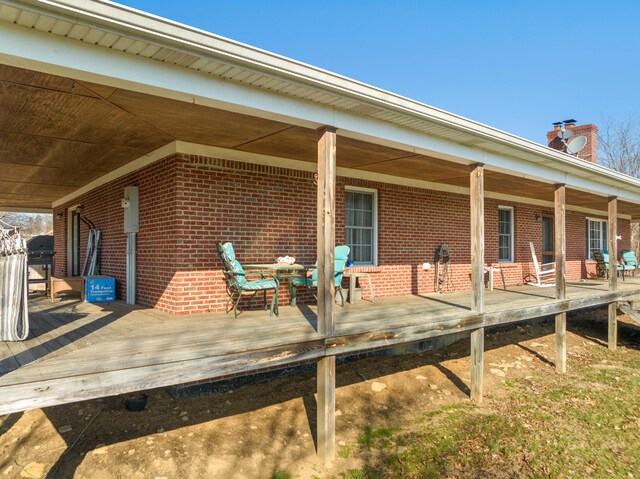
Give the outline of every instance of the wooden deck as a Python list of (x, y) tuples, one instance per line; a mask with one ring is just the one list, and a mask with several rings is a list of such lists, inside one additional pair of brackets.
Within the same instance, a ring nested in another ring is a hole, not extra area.
[(271, 317), (264, 311), (246, 311), (236, 319), (223, 313), (188, 316), (173, 316), (148, 309), (117, 303), (100, 305), (67, 300), (53, 304), (45, 297), (30, 300), (31, 334), (26, 342), (0, 342), (0, 414), (93, 398), (284, 366), (288, 364), (419, 340), (594, 306), (640, 298), (640, 277), (619, 282), (617, 293), (609, 292), (607, 283), (595, 282), (567, 284), (568, 300), (553, 300), (554, 288), (541, 289), (527, 286), (485, 292), (485, 314), (471, 312), (469, 291), (450, 294), (381, 298), (375, 304), (365, 301), (336, 308), (336, 330), (334, 336), (324, 337), (315, 331), (315, 306), (281, 307), (280, 317)]

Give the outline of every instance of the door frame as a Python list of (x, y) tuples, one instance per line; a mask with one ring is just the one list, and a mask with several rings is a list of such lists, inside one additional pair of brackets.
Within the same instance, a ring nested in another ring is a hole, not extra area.
[[(542, 246), (541, 257), (542, 263), (550, 263), (555, 261), (555, 250), (554, 233), (555, 225), (554, 216), (550, 214), (544, 214), (540, 216), (542, 225), (541, 229), (542, 239)], [(544, 223), (546, 218), (550, 220), (550, 241), (552, 248), (551, 250), (544, 250), (545, 240), (544, 236), (545, 230)], [(544, 261), (546, 256), (551, 257), (551, 261)]]
[[(80, 253), (81, 221), (79, 216), (80, 214), (81, 205), (75, 205), (68, 208), (67, 213), (67, 233), (66, 238), (67, 248), (67, 276), (76, 276), (80, 275)], [(77, 231), (74, 231), (74, 220), (77, 214)], [(74, 258), (74, 232), (75, 234), (75, 254), (78, 258)], [(74, 259), (77, 259), (76, 270), (74, 267)]]

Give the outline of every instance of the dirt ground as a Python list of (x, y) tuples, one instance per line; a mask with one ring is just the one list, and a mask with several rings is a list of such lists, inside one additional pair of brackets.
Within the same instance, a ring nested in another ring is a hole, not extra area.
[[(235, 390), (196, 398), (174, 399), (164, 390), (150, 391), (147, 407), (143, 412), (134, 413), (124, 410), (121, 398), (107, 398), (0, 417), (0, 478), (248, 478), (329, 478), (362, 465), (363, 457), (357, 454), (341, 454), (328, 469), (323, 469), (316, 457), (313, 433), (315, 426), (315, 375), (302, 375), (272, 380), (263, 384), (244, 386)], [(336, 427), (339, 452), (353, 448), (367, 426), (402, 425), (445, 405), (468, 402), (469, 368), (468, 339), (438, 351), (389, 357), (374, 357), (338, 366), (336, 404), (337, 410)], [(484, 408), (490, 408), (505, 394), (505, 380), (554, 374), (555, 341), (552, 322), (541, 322), (488, 333), (485, 342)], [(568, 336), (568, 368), (574, 362), (596, 360), (589, 356), (595, 344), (606, 347), (607, 322), (601, 314), (591, 313), (570, 319)], [(620, 341), (638, 341), (640, 328), (621, 325)]]

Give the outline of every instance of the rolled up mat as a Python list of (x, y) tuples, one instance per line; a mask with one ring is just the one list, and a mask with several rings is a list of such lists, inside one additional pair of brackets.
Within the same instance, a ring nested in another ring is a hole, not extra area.
[(26, 242), (22, 239), (2, 239), (0, 243), (0, 341), (18, 341), (26, 339), (29, 333), (28, 314), (28, 274)]

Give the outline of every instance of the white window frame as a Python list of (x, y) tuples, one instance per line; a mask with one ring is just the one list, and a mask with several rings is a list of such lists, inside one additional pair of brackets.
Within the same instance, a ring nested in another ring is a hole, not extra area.
[[(509, 246), (510, 250), (510, 255), (509, 259), (499, 259), (499, 263), (513, 263), (515, 260), (515, 249), (514, 247), (515, 243), (514, 239), (515, 235), (514, 233), (515, 229), (515, 218), (514, 207), (508, 206), (498, 205), (498, 214), (500, 211), (501, 210), (510, 211), (511, 216), (510, 233), (510, 242)], [(500, 230), (499, 226), (500, 220), (500, 213), (498, 215), (498, 248), (499, 246), (499, 242)], [(500, 254), (500, 250), (498, 256), (498, 258)]]
[[(602, 228), (600, 234), (601, 250), (609, 250), (608, 225), (608, 220), (600, 218), (591, 217), (587, 217), (586, 234), (586, 253), (587, 259), (592, 260), (594, 259), (592, 254), (591, 245), (591, 237), (590, 235), (591, 231), (590, 222), (596, 222), (601, 223)], [(604, 241), (605, 233), (607, 237), (607, 241)]]
[(354, 266), (377, 266), (378, 262), (378, 190), (374, 189), (354, 186), (345, 186), (345, 239), (346, 237), (346, 231), (349, 225), (346, 225), (346, 218), (347, 202), (346, 193), (350, 192), (369, 193), (373, 195), (373, 210), (372, 227), (373, 225), (372, 234), (372, 263), (358, 262), (354, 262)]

